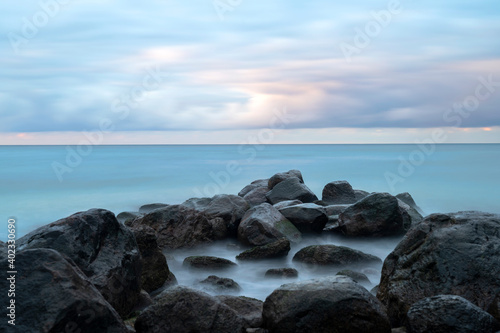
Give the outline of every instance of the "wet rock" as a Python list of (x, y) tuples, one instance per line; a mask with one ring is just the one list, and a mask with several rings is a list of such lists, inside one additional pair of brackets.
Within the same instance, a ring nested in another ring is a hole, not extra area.
[(247, 194), (253, 190), (257, 188), (262, 188), (260, 187), (268, 188), (268, 179), (259, 179), (261, 180), (256, 180), (254, 181), (250, 184), (244, 187), (238, 194), (238, 196), (243, 197)]
[(288, 200), (286, 201), (282, 201), (278, 203), (273, 205), (275, 208), (279, 210), (289, 206), (292, 206), (302, 204), (303, 202), (299, 200)]
[(278, 268), (274, 269), (268, 269), (265, 274), (265, 277), (272, 278), (297, 278), (298, 276), (298, 272), (296, 269), (292, 268)]
[(268, 186), (269, 190), (271, 190), (278, 184), (288, 179), (292, 178), (296, 178), (298, 179), (300, 183), (304, 183), (302, 175), (300, 171), (298, 170), (291, 170), (287, 172), (278, 173), (274, 175), (270, 178), (268, 182)]
[(263, 321), (262, 318), (262, 314), (263, 302), (256, 299), (243, 296), (239, 296), (219, 295), (221, 296), (216, 296), (219, 300), (232, 309), (241, 317), (242, 317), (245, 323), (245, 327), (252, 328), (257, 328), (261, 326)]
[(338, 332), (361, 332), (390, 333), (391, 330), (388, 319), (380, 302), (364, 288), (347, 277), (343, 276), (332, 277), (286, 284), (277, 289), (265, 300), (263, 309), (264, 327), (275, 333)]
[(404, 192), (404, 193), (397, 194), (396, 197), (397, 198), (405, 203), (414, 209), (421, 213), (422, 211), (418, 205), (416, 203), (413, 198), (408, 192)]
[(356, 196), (354, 191), (351, 185), (346, 181), (335, 181), (327, 184), (324, 188), (322, 194), (322, 201), (331, 205), (336, 204), (352, 204), (356, 202)]
[(227, 259), (209, 256), (191, 256), (184, 259), (183, 264), (185, 266), (196, 269), (200, 269), (214, 271), (225, 270), (236, 267), (237, 264)]
[(129, 225), (130, 225), (133, 220), (137, 218), (142, 217), (144, 214), (136, 212), (121, 212), (116, 217), (119, 222), (128, 226)]
[(151, 212), (155, 210), (160, 208), (164, 208), (169, 206), (168, 204), (158, 203), (151, 203), (153, 204), (148, 204), (144, 205), (139, 208), (139, 213), (146, 214)]
[(338, 215), (345, 211), (347, 208), (351, 206), (352, 205), (329, 205), (325, 207), (325, 211), (328, 216), (337, 215)]
[(269, 190), (268, 190), (267, 186), (265, 187), (260, 187), (256, 188), (248, 193), (243, 197), (248, 203), (251, 207), (267, 202), (267, 199), (266, 194), (267, 194)]
[(290, 249), (290, 242), (287, 238), (283, 238), (268, 244), (262, 246), (258, 246), (251, 249), (245, 251), (236, 256), (236, 260), (254, 260), (269, 259), (286, 257)]
[(241, 286), (233, 280), (229, 278), (217, 277), (219, 276), (211, 275), (204, 280), (200, 281), (200, 285), (205, 289), (212, 292), (217, 293), (236, 293), (241, 291)]
[(354, 280), (355, 282), (369, 284), (371, 283), (367, 276), (365, 274), (358, 272), (350, 270), (341, 270), (335, 275), (342, 275), (347, 276)]
[(398, 203), (400, 208), (406, 219), (408, 215), (410, 219), (410, 226), (413, 226), (422, 222), (424, 218), (423, 217), (417, 210), (398, 199)]
[(311, 203), (306, 203), (304, 204), (289, 206), (281, 209), (280, 211), (299, 231), (303, 233), (312, 232), (321, 233), (328, 221), (328, 217), (326, 211), (324, 207)]
[(313, 246), (308, 246), (298, 251), (293, 258), (293, 261), (316, 265), (325, 265), (337, 267), (340, 267), (348, 265), (363, 264), (377, 264), (382, 262), (380, 258), (366, 253), (343, 246), (329, 245), (311, 245)]
[(305, 203), (312, 203), (318, 199), (314, 193), (303, 183), (296, 177), (286, 179), (274, 186), (272, 190), (268, 192), (266, 196), (269, 202), (273, 204), (278, 203), (282, 201), (293, 200), (299, 200)]
[(362, 199), (363, 199), (369, 195), (371, 193), (363, 190), (358, 190), (354, 189), (355, 198), (356, 202)]

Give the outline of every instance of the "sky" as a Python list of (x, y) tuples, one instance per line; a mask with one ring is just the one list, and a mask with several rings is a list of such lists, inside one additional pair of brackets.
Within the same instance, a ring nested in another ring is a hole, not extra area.
[(98, 144), (315, 143), (411, 143), (417, 140), (434, 140), (433, 132), (443, 131), (447, 136), (441, 143), (500, 143), (500, 5), (499, 1), (355, 0), (339, 3), (329, 0), (197, 0), (185, 1), (153, 0), (142, 2), (123, 0), (43, 0), (0, 3), (0, 144), (76, 144), (87, 141)]

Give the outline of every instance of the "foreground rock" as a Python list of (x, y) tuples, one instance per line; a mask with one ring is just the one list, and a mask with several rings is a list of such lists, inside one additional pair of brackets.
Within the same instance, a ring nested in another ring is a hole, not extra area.
[(322, 201), (326, 203), (331, 205), (344, 204), (352, 204), (357, 201), (356, 194), (353, 189), (351, 185), (346, 181), (335, 181), (327, 184), (324, 188), (322, 192)]
[(274, 186), (272, 190), (268, 192), (266, 196), (268, 201), (273, 204), (278, 203), (282, 201), (293, 200), (299, 200), (305, 203), (311, 203), (319, 199), (316, 196), (305, 184), (301, 182), (299, 178), (295, 177), (291, 177), (286, 179)]
[(200, 285), (205, 289), (212, 292), (217, 293), (236, 293), (242, 290), (238, 283), (233, 280), (229, 278), (224, 278), (213, 275), (209, 275), (205, 280), (200, 281)]
[(493, 333), (500, 329), (500, 325), (491, 315), (460, 296), (444, 295), (440, 295), (421, 300), (414, 304), (407, 313), (408, 318), (407, 329), (408, 333), (424, 333), (428, 332), (439, 333), (474, 333), (478, 332)]
[(146, 292), (151, 292), (163, 286), (164, 284), (169, 285), (175, 284), (177, 282), (175, 276), (170, 271), (165, 257), (159, 248), (156, 239), (156, 232), (152, 228), (145, 226), (141, 226), (132, 230), (133, 231), (141, 254), (142, 262), (141, 286)]
[(298, 277), (298, 272), (296, 269), (292, 268), (279, 268), (275, 269), (268, 269), (265, 274), (265, 277), (272, 278), (294, 278)]
[(381, 259), (375, 256), (343, 246), (327, 245), (313, 245), (304, 248), (298, 251), (293, 258), (293, 261), (301, 262), (307, 264), (326, 266), (339, 267), (350, 265), (369, 264), (377, 264), (382, 263)]
[(211, 333), (232, 333), (243, 332), (245, 325), (245, 321), (231, 308), (226, 305), (216, 298), (205, 293), (181, 286), (176, 286), (162, 292), (155, 300), (154, 304), (149, 307), (139, 315), (135, 323), (135, 328), (138, 333), (150, 333), (165, 332), (188, 333), (198, 332)]
[[(8, 324), (9, 316), (4, 314), (0, 324), (0, 332), (21, 332), (25, 333), (52, 332), (74, 332), (78, 329), (84, 332), (111, 332), (124, 333), (128, 331), (117, 312), (111, 306), (78, 267), (68, 261), (57, 251), (50, 249), (34, 249), (17, 252), (16, 261), (16, 266), (27, 268), (18, 271), (16, 278), (15, 307), (15, 326)], [(9, 290), (8, 280), (4, 277), (0, 282), (0, 287), (5, 291), (0, 297), (2, 303), (6, 308), (9, 303), (7, 296), (7, 290)], [(6, 259), (0, 262), (1, 267), (7, 267), (8, 263)], [(4, 313), (11, 311), (4, 308)]]
[(280, 333), (339, 332), (347, 333), (354, 332), (390, 333), (391, 330), (388, 319), (380, 302), (364, 288), (347, 277), (338, 276), (287, 284), (282, 286), (274, 291), (265, 301), (263, 309), (264, 326), (272, 332)]
[(94, 209), (84, 212), (80, 212), (37, 229), (21, 238), (17, 242), (18, 250), (24, 250), (38, 248), (51, 248), (65, 255), (75, 262), (111, 305), (117, 310), (120, 315), (125, 316), (129, 314), (138, 299), (140, 291), (141, 265), (141, 259), (139, 251), (134, 235), (131, 230), (119, 223), (112, 212), (101, 209)]
[(276, 241), (262, 246), (258, 246), (240, 253), (236, 258), (238, 260), (252, 260), (269, 259), (286, 257), (290, 249), (290, 242), (287, 238), (283, 238)]
[(298, 170), (291, 170), (287, 172), (278, 173), (274, 175), (270, 178), (268, 182), (268, 186), (269, 190), (272, 190), (278, 184), (288, 179), (292, 178), (296, 178), (298, 179), (300, 183), (304, 183), (302, 175), (300, 171)]
[(411, 220), (407, 212), (401, 209), (397, 198), (387, 193), (375, 193), (367, 197), (347, 208), (339, 215), (339, 225), (341, 232), (349, 236), (388, 236), (402, 234), (411, 226)]
[(183, 265), (195, 269), (199, 269), (213, 271), (226, 270), (237, 266), (237, 264), (227, 259), (209, 256), (191, 256), (184, 259)]
[(261, 327), (263, 321), (262, 316), (263, 302), (259, 300), (247, 297), (242, 296), (237, 296), (221, 295), (215, 297), (235, 311), (238, 315), (242, 317), (245, 323), (245, 327), (252, 327), (256, 328)]
[(297, 242), (301, 240), (301, 234), (293, 224), (289, 221), (275, 208), (269, 204), (265, 203), (254, 207), (247, 211), (240, 224), (238, 230), (238, 240), (244, 244), (258, 246), (265, 245), (285, 237), (292, 242)]
[(443, 294), (460, 295), (491, 314), (498, 320), (500, 316), (499, 306), (500, 298), (500, 215), (477, 212), (461, 212), (453, 214), (434, 214), (429, 216), (421, 223), (411, 229), (395, 249), (386, 259), (383, 266), (380, 286), (377, 296), (387, 308), (389, 316), (394, 327), (404, 325), (406, 321), (406, 313), (415, 302), (427, 297)]
[(328, 217), (326, 213), (326, 209), (324, 207), (311, 203), (307, 203), (287, 207), (280, 209), (281, 214), (283, 214), (300, 232), (305, 233), (310, 232), (321, 233), (328, 221)]

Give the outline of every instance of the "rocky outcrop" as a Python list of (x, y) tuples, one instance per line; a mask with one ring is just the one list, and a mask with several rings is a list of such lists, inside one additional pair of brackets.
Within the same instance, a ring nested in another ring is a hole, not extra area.
[(378, 264), (382, 262), (380, 258), (366, 253), (343, 246), (329, 245), (311, 245), (313, 246), (308, 246), (298, 251), (293, 257), (293, 261), (301, 262), (307, 264), (337, 267), (341, 267), (349, 265), (368, 264)]
[[(10, 281), (5, 278), (0, 279), (0, 286), (4, 292), (0, 296), (4, 309), (4, 314), (0, 324), (0, 332), (19, 332), (28, 333), (49, 332), (66, 332), (80, 330), (84, 332), (111, 332), (124, 333), (128, 332), (119, 315), (104, 298), (82, 271), (75, 264), (55, 250), (49, 249), (32, 249), (17, 252), (16, 261), (16, 266), (24, 269), (19, 269), (15, 277), (15, 297), (8, 299), (7, 291), (10, 287)], [(0, 263), (0, 267), (7, 267), (7, 259), (3, 259)], [(8, 306), (14, 309), (14, 318), (9, 317), (10, 310)], [(14, 326), (7, 322), (13, 319)], [(15, 304), (11, 305), (11, 299), (15, 300)]]
[(324, 207), (311, 203), (304, 203), (306, 204), (301, 204), (287, 207), (280, 209), (281, 214), (283, 214), (300, 232), (304, 233), (313, 232), (317, 233), (321, 233), (328, 221), (328, 217), (326, 211)]
[(268, 186), (269, 190), (272, 190), (278, 184), (288, 179), (292, 178), (296, 178), (298, 179), (300, 183), (304, 183), (302, 175), (300, 171), (298, 170), (291, 170), (287, 172), (278, 173), (274, 175), (270, 178), (268, 182)]
[(137, 333), (148, 333), (165, 332), (188, 333), (198, 332), (211, 333), (235, 333), (244, 332), (245, 322), (233, 309), (223, 303), (218, 299), (203, 292), (180, 286), (175, 286), (164, 291), (155, 298), (155, 302), (139, 315), (135, 323), (135, 328)]
[(241, 261), (248, 260), (272, 259), (277, 258), (282, 258), (287, 256), (290, 249), (290, 242), (287, 238), (283, 238), (268, 244), (262, 246), (258, 246), (251, 249), (245, 251), (236, 256), (236, 259)]
[(439, 295), (432, 297), (426, 298), (413, 304), (407, 314), (408, 321), (407, 328), (407, 333), (425, 333), (429, 332), (438, 333), (474, 333), (478, 332), (491, 333), (497, 332), (500, 328), (500, 324), (489, 314), (462, 297), (450, 295)]
[(134, 235), (131, 230), (119, 223), (112, 212), (101, 209), (93, 209), (85, 212), (80, 212), (37, 229), (21, 238), (17, 242), (18, 250), (23, 250), (39, 248), (51, 248), (70, 258), (80, 268), (106, 299), (117, 311), (120, 315), (125, 316), (131, 311), (138, 298), (140, 292), (141, 260), (139, 250)]
[(278, 268), (274, 269), (268, 269), (265, 274), (265, 277), (272, 278), (294, 278), (298, 277), (298, 272), (296, 269), (292, 268)]
[(316, 196), (299, 178), (295, 177), (291, 177), (284, 180), (274, 186), (272, 190), (268, 192), (266, 196), (268, 201), (273, 204), (278, 203), (282, 201), (293, 200), (299, 200), (305, 203), (311, 203), (319, 199)]
[(226, 270), (232, 268), (236, 268), (237, 264), (227, 259), (209, 256), (191, 256), (184, 259), (183, 265), (194, 269), (198, 269), (211, 271), (215, 271)]
[(249, 209), (242, 219), (238, 229), (238, 239), (244, 244), (258, 246), (269, 244), (284, 237), (293, 242), (298, 242), (301, 238), (301, 234), (293, 224), (289, 221), (275, 208), (269, 204), (265, 203)]
[(242, 290), (238, 283), (233, 280), (234, 279), (219, 277), (214, 275), (210, 275), (205, 279), (199, 282), (203, 289), (215, 293), (236, 293)]
[(262, 318), (262, 314), (263, 302), (259, 300), (252, 298), (241, 296), (237, 296), (221, 295), (215, 297), (223, 303), (232, 309), (241, 317), (242, 317), (245, 323), (245, 327), (250, 327), (256, 328), (261, 327), (263, 321)]
[(499, 305), (500, 297), (500, 215), (477, 212), (461, 212), (452, 214), (434, 214), (427, 217), (421, 223), (410, 229), (396, 248), (386, 259), (383, 266), (381, 280), (377, 296), (387, 308), (389, 316), (394, 327), (403, 325), (406, 321), (406, 313), (415, 302), (427, 297), (443, 294), (459, 295), (493, 315), (496, 319), (500, 319)]
[(322, 201), (326, 203), (331, 205), (338, 204), (352, 204), (356, 202), (356, 195), (351, 185), (346, 181), (334, 181), (327, 184), (324, 188), (322, 192)]
[(364, 288), (347, 277), (337, 276), (313, 280), (286, 284), (277, 289), (265, 300), (263, 309), (264, 327), (275, 333), (342, 332), (346, 333), (355, 332), (390, 333), (391, 330), (388, 319), (380, 302)]

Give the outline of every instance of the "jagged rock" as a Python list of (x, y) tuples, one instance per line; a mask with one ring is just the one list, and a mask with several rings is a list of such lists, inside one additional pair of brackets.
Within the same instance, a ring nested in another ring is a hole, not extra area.
[(324, 207), (311, 203), (307, 203), (303, 204), (290, 206), (280, 209), (281, 214), (283, 214), (299, 231), (303, 233), (312, 232), (321, 233), (328, 221), (328, 217), (326, 211)]
[(286, 257), (290, 249), (290, 242), (287, 238), (283, 238), (268, 244), (262, 246), (258, 246), (251, 249), (245, 251), (236, 256), (236, 259), (241, 260), (257, 260), (266, 259), (279, 258)]
[(274, 186), (272, 190), (267, 193), (266, 197), (270, 203), (274, 204), (278, 203), (282, 201), (293, 200), (299, 200), (305, 203), (312, 203), (318, 199), (314, 193), (303, 183), (296, 177), (292, 177), (286, 179)]
[(327, 184), (324, 188), (322, 194), (322, 201), (331, 205), (336, 204), (352, 204), (356, 202), (356, 196), (354, 191), (351, 185), (346, 181), (335, 181)]

